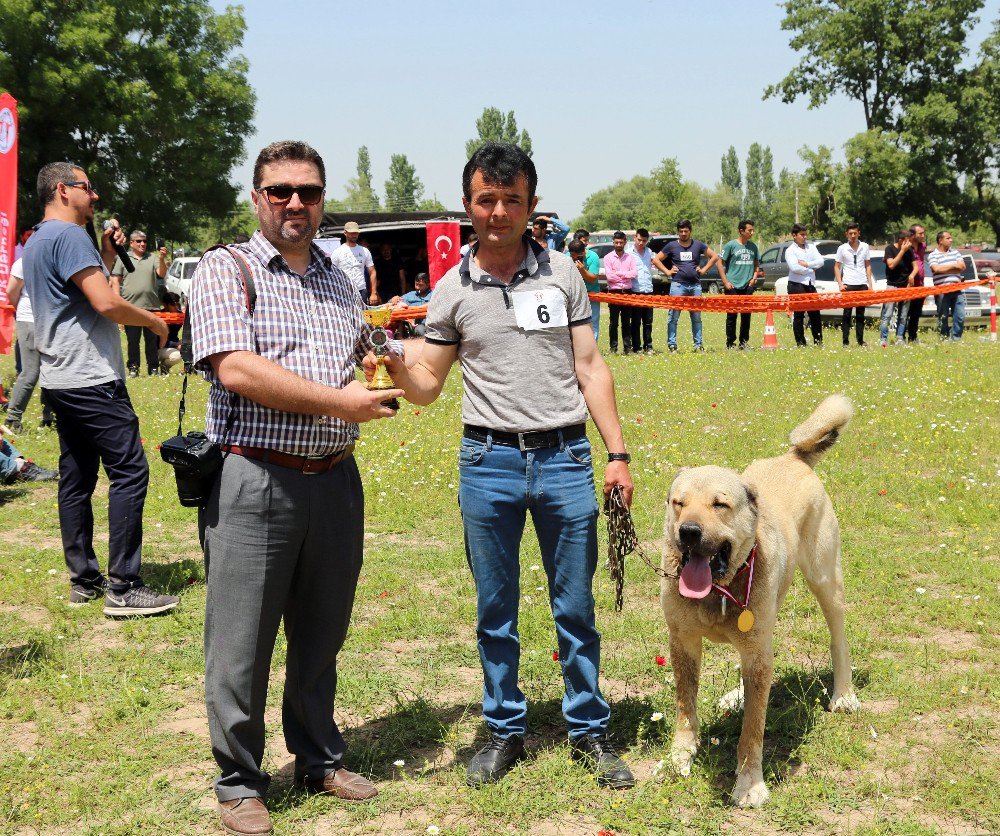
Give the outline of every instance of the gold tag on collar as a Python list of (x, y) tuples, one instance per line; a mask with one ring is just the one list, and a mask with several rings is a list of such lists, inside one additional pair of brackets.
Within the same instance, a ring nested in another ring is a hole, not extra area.
[(753, 614), (749, 609), (745, 609), (738, 618), (737, 622), (737, 626), (740, 631), (745, 633), (751, 630), (754, 624), (755, 618)]

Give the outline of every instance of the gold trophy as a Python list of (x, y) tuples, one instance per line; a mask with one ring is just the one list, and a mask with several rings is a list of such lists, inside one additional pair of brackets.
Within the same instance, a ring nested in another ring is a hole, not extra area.
[[(386, 368), (383, 357), (388, 353), (389, 336), (385, 328), (391, 320), (392, 310), (388, 305), (372, 307), (365, 306), (362, 310), (364, 321), (373, 328), (370, 337), (376, 361), (375, 372), (373, 378), (367, 385), (369, 390), (386, 390), (396, 388)], [(386, 406), (392, 409), (399, 409), (398, 399), (392, 398), (382, 402)]]

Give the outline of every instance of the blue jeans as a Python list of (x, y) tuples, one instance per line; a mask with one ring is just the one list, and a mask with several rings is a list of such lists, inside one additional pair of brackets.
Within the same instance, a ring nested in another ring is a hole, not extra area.
[[(909, 302), (902, 301), (883, 304), (881, 312), (880, 329), (880, 342), (887, 342), (892, 318), (895, 311), (897, 320), (896, 327), (896, 333), (897, 341), (901, 341), (905, 335), (908, 316), (908, 310)], [(923, 300), (912, 300), (917, 303)]]
[(18, 460), (21, 456), (20, 452), (4, 439), (0, 439), (0, 484), (6, 484), (12, 481), (19, 471)]
[[(693, 285), (672, 281), (670, 285), (669, 295), (673, 297), (686, 296), (701, 297), (702, 293), (701, 283)], [(677, 324), (681, 312), (676, 309), (670, 309), (668, 320), (668, 347), (676, 348), (677, 342)], [(701, 313), (697, 311), (690, 311), (694, 347), (702, 347), (702, 330)]]
[[(937, 309), (940, 333), (942, 338), (960, 339), (964, 330), (965, 298), (964, 290), (937, 295)], [(949, 330), (949, 315), (953, 321)]]
[(459, 457), (459, 499), (463, 520), (467, 558), (477, 586), (477, 642), (484, 675), (483, 714), (490, 731), (504, 738), (526, 733), (527, 702), (518, 685), (520, 642), (517, 624), (520, 595), (520, 546), (527, 513), (531, 514), (547, 579), (550, 604), (555, 623), (565, 689), (562, 707), (572, 737), (605, 733), (611, 712), (599, 689), (600, 635), (596, 629), (592, 583), (597, 563), (597, 506), (589, 441), (584, 437), (555, 447), (528, 451), (493, 443), (491, 434), (485, 443), (463, 437)]
[(593, 301), (591, 303), (592, 317), (592, 325), (595, 342), (598, 342), (600, 321), (601, 303)]

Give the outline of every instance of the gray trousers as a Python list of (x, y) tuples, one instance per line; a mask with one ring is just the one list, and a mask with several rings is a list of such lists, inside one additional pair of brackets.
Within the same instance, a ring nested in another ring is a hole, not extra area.
[(225, 458), (221, 475), (202, 514), (208, 583), (205, 630), (206, 702), (213, 753), (221, 772), (214, 785), (220, 801), (263, 795), (271, 777), (261, 769), (265, 743), (264, 716), (271, 659), (280, 621), (284, 617), (287, 653), (282, 719), (286, 748), (295, 755), (295, 775), (320, 777), (340, 767), (346, 746), (333, 716), (337, 679), (336, 658), (346, 636), (362, 561), (363, 525), (363, 490), (356, 462), (351, 456), (325, 474), (312, 475), (231, 454)]
[(21, 357), (21, 371), (16, 380), (10, 399), (8, 410), (9, 417), (13, 419), (21, 419), (34, 391), (39, 378), (40, 368), (40, 355), (35, 345), (35, 328), (33, 322), (16, 321), (15, 326)]

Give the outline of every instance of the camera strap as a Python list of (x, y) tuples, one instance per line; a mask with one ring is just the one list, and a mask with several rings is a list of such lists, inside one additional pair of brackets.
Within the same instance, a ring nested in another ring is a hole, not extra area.
[[(242, 254), (226, 245), (216, 245), (206, 250), (205, 255), (212, 251), (221, 249), (226, 251), (233, 259), (237, 267), (241, 280), (246, 306), (252, 320), (257, 297), (256, 288), (251, 269), (246, 259)], [(235, 421), (236, 415), (236, 400), (238, 396), (234, 392), (229, 392), (229, 407), (223, 435), (223, 445), (227, 442), (230, 431)], [(182, 435), (182, 424), (186, 409), (186, 392), (188, 384), (188, 375), (184, 374), (178, 413), (178, 436)], [(186, 315), (190, 316), (190, 306)]]

